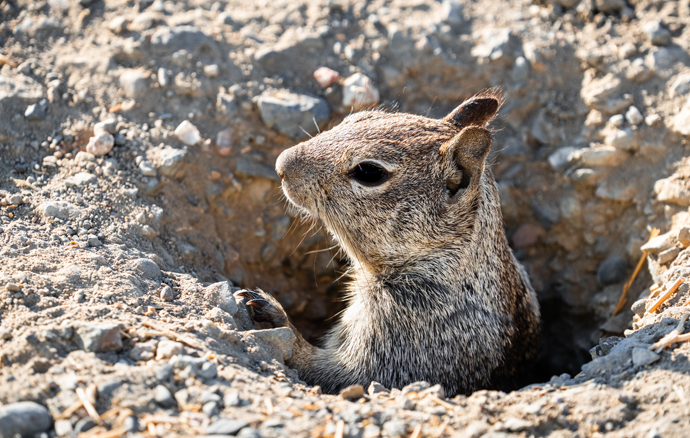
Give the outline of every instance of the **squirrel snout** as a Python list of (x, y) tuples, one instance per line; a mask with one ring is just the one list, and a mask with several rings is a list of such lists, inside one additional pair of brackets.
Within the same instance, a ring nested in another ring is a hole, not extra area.
[(282, 152), (277, 159), (275, 168), (277, 173), (283, 180), (293, 174), (297, 169), (296, 168), (297, 164), (293, 147)]

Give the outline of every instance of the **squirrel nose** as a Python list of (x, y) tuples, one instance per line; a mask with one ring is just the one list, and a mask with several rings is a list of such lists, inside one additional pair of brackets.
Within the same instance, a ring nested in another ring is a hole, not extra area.
[(283, 180), (291, 174), (294, 173), (294, 166), (296, 165), (295, 161), (297, 161), (295, 158), (295, 148), (293, 147), (282, 152), (277, 159), (276, 164), (276, 172)]

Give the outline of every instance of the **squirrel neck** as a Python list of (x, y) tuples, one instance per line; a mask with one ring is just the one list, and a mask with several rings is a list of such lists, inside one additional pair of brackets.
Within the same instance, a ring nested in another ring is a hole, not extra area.
[(505, 277), (517, 276), (517, 269), (504, 232), (497, 190), (491, 178), (490, 183), (486, 185), (480, 194), (481, 199), (470, 235), (458, 234), (458, 239), (446, 247), (442, 247), (423, 256), (407, 260), (401, 265), (386, 265), (374, 272), (360, 265), (353, 265), (350, 292), (353, 298), (359, 295), (366, 300), (366, 296), (378, 295), (383, 293), (415, 295), (432, 293), (436, 289), (442, 294), (460, 292), (468, 287), (478, 291), (486, 290), (497, 284), (502, 284)]

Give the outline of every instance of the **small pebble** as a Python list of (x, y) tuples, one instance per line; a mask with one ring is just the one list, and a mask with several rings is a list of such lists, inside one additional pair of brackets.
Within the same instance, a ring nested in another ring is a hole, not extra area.
[(340, 391), (339, 396), (343, 399), (354, 401), (360, 399), (364, 394), (364, 389), (362, 385), (352, 385), (345, 388)]
[(337, 81), (339, 77), (339, 73), (327, 67), (321, 67), (312, 74), (321, 87), (325, 89), (331, 86)]
[(86, 147), (86, 151), (96, 156), (104, 155), (110, 152), (114, 145), (114, 137), (109, 132), (105, 131), (101, 131), (94, 136), (90, 138), (89, 142)]
[(160, 296), (160, 297), (163, 301), (170, 302), (174, 301), (174, 292), (173, 290), (170, 286), (166, 285), (161, 289)]
[(191, 146), (196, 145), (201, 140), (201, 136), (199, 130), (192, 123), (187, 120), (185, 120), (175, 129), (174, 134), (177, 138), (185, 144)]

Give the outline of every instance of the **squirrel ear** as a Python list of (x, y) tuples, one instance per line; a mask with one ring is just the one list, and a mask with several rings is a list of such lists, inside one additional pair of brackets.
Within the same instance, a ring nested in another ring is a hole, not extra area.
[(483, 93), (469, 99), (464, 102), (443, 119), (461, 129), (468, 126), (478, 126), (483, 127), (494, 118), (500, 106), (500, 92), (492, 91), (487, 93)]
[(440, 152), (447, 164), (448, 173), (446, 183), (452, 197), (458, 190), (478, 187), (484, 168), (484, 164), (491, 148), (491, 135), (489, 131), (477, 126), (470, 126), (465, 128), (453, 138), (441, 146)]

